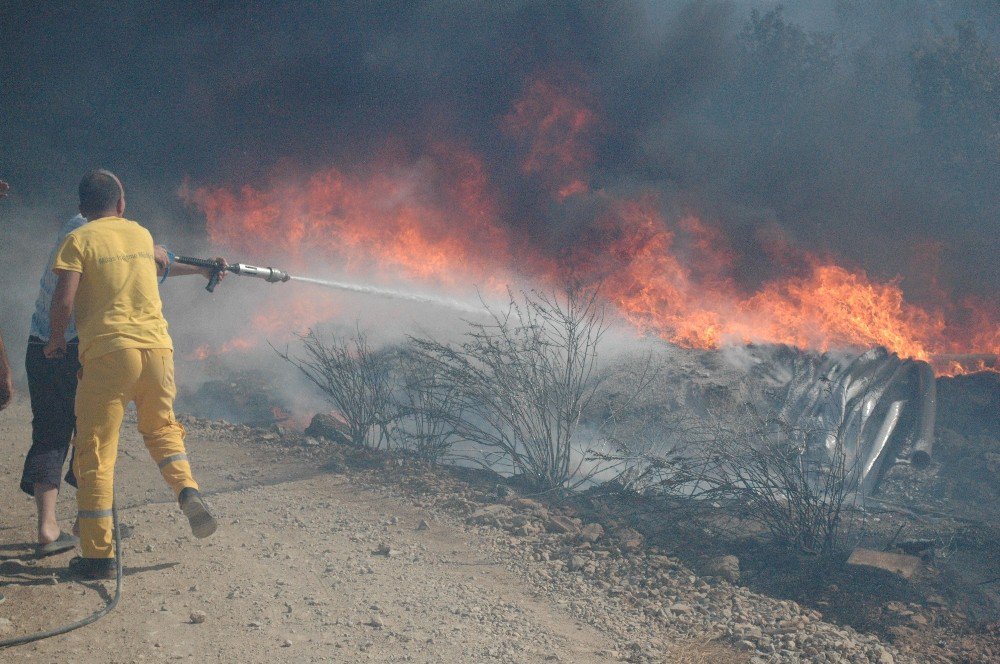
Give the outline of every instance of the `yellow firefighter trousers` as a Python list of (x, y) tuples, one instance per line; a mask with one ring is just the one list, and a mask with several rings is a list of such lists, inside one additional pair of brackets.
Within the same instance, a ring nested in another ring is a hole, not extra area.
[(168, 349), (123, 349), (84, 362), (76, 398), (77, 433), (74, 439), (75, 453), (74, 472), (78, 482), (77, 498), (81, 545), (84, 558), (112, 558), (115, 554), (112, 539), (112, 512), (114, 472), (120, 429), (126, 405), (133, 400), (136, 404), (139, 430), (153, 459), (158, 465), (164, 479), (177, 496), (186, 486), (196, 488), (185, 451), (183, 427), (174, 419), (173, 404), (175, 396), (173, 353)]

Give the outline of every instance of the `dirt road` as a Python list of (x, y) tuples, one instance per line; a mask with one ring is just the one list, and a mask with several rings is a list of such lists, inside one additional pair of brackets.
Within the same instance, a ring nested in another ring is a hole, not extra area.
[[(188, 443), (195, 473), (220, 516), (221, 529), (208, 540), (195, 540), (131, 425), (126, 425), (119, 458), (116, 488), (126, 535), (124, 595), (118, 610), (100, 622), (67, 635), (0, 652), (0, 661), (120, 662), (182, 660), (205, 662), (412, 662), (602, 662), (625, 658), (623, 633), (653, 646), (664, 659), (696, 661), (711, 651), (713, 662), (738, 659), (691, 644), (656, 643), (654, 636), (630, 625), (630, 617), (611, 602), (599, 619), (582, 620), (573, 596), (534, 585), (516, 564), (508, 564), (488, 532), (470, 528), (399, 494), (367, 486), (351, 473), (321, 472), (314, 457), (291, 454), (209, 428), (191, 427)], [(0, 582), (7, 601), (0, 608), (4, 637), (47, 629), (81, 618), (103, 604), (114, 582), (80, 584), (61, 574), (71, 554), (32, 561), (33, 503), (16, 489), (21, 462), (29, 440), (30, 412), (23, 398), (0, 416), (0, 452), (5, 460), (0, 488), (2, 523)], [(60, 496), (59, 513), (64, 528), (70, 527), (75, 509), (72, 488)]]

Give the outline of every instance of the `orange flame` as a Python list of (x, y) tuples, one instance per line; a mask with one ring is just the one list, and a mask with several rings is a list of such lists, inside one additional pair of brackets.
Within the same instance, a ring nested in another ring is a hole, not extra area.
[(376, 268), (411, 278), (443, 284), (454, 283), (466, 275), (487, 276), (498, 258), (502, 261), (509, 257), (508, 240), (496, 221), (498, 214), (481, 159), (453, 145), (440, 145), (416, 163), (387, 159), (376, 168), (351, 174), (332, 167), (312, 175), (302, 184), (287, 182), (264, 190), (246, 186), (237, 194), (221, 188), (202, 188), (185, 194), (206, 213), (211, 239), (235, 251), (257, 253), (263, 244), (272, 252), (299, 260), (293, 267), (305, 264), (316, 254), (350, 271)]
[[(898, 282), (876, 283), (860, 270), (852, 271), (814, 256), (805, 256), (806, 273), (768, 282), (755, 292), (744, 295), (726, 275), (733, 258), (722, 235), (692, 216), (682, 218), (673, 231), (658, 213), (653, 198), (619, 204), (613, 223), (622, 235), (608, 250), (614, 270), (608, 270), (601, 289), (635, 325), (681, 345), (708, 348), (727, 343), (783, 343), (822, 351), (835, 347), (870, 347), (879, 344), (905, 357), (931, 361), (939, 373), (963, 373), (963, 367), (940, 356), (977, 352), (995, 355), (1000, 352), (1000, 317), (984, 303), (968, 301), (960, 305), (949, 304), (930, 310), (907, 303)], [(679, 260), (676, 242), (679, 235), (687, 235), (687, 261)], [(969, 320), (963, 327), (950, 321), (963, 317)]]
[(544, 78), (529, 82), (521, 97), (501, 122), (502, 129), (527, 149), (520, 168), (524, 174), (539, 176), (555, 198), (561, 201), (573, 195), (587, 192), (589, 188), (587, 172), (595, 157), (591, 142), (597, 127), (597, 115), (589, 108), (590, 100), (580, 85), (564, 82), (560, 85)]
[(268, 343), (277, 344), (286, 343), (315, 325), (332, 319), (338, 312), (337, 304), (325, 295), (329, 294), (304, 284), (298, 291), (279, 298), (268, 298), (261, 300), (258, 310), (250, 316), (250, 321), (245, 327), (248, 331), (242, 335), (234, 337), (216, 346), (204, 344), (185, 356), (186, 360), (203, 361), (211, 358), (250, 350), (264, 346)]
[[(454, 142), (436, 142), (417, 158), (389, 149), (368, 167), (349, 169), (330, 167), (303, 178), (233, 191), (226, 188), (200, 188), (184, 194), (204, 212), (212, 240), (231, 250), (252, 256), (279, 254), (296, 261), (290, 268), (307, 267), (316, 256), (346, 269), (446, 286), (472, 281), (489, 286), (526, 274), (552, 285), (571, 279), (598, 284), (604, 297), (637, 327), (684, 346), (709, 348), (728, 343), (784, 343), (811, 349), (881, 345), (903, 356), (931, 361), (939, 373), (959, 373), (989, 365), (989, 356), (1000, 354), (1000, 314), (995, 303), (943, 301), (925, 309), (907, 302), (898, 281), (876, 282), (860, 270), (774, 244), (774, 265), (791, 268), (788, 276), (767, 282), (751, 293), (740, 289), (732, 275), (737, 256), (721, 231), (692, 213), (668, 222), (656, 193), (618, 198), (601, 190), (592, 195), (609, 209), (591, 237), (569, 250), (566, 261), (555, 260), (501, 221), (505, 214), (482, 158)], [(501, 121), (501, 129), (521, 144), (521, 172), (539, 178), (556, 201), (590, 190), (587, 173), (595, 157), (591, 147), (599, 122), (580, 87), (539, 80), (527, 84), (524, 95)], [(254, 322), (263, 331), (307, 327), (336, 313), (303, 294)], [(969, 363), (951, 356), (978, 353), (987, 360)], [(254, 341), (234, 339), (218, 353)]]

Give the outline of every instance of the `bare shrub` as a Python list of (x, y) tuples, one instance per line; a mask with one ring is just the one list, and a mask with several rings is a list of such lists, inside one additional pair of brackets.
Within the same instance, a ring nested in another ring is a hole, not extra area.
[(462, 410), (456, 386), (444, 380), (424, 357), (405, 349), (397, 358), (399, 382), (395, 404), (396, 424), (394, 434), (404, 448), (410, 450), (418, 457), (436, 464), (448, 456), (458, 434), (450, 423), (451, 417), (462, 417)]
[(835, 445), (826, 459), (808, 455), (803, 441), (810, 433), (792, 429), (778, 419), (764, 420), (749, 412), (743, 427), (736, 430), (719, 430), (703, 451), (705, 462), (703, 476), (710, 487), (703, 497), (726, 502), (736, 508), (742, 518), (760, 524), (779, 542), (805, 553), (828, 556), (836, 552), (849, 525), (844, 519), (852, 509), (854, 493), (853, 470), (847, 463), (847, 456), (840, 445)]
[(286, 352), (276, 351), (280, 357), (299, 369), (308, 380), (320, 389), (344, 422), (345, 435), (353, 445), (370, 447), (376, 449), (389, 448), (394, 417), (391, 383), (391, 361), (387, 355), (373, 350), (363, 332), (356, 330), (350, 337), (334, 336), (328, 341), (321, 340), (312, 329), (301, 337), (305, 357), (295, 357)]
[(697, 433), (705, 429), (701, 422), (687, 415), (673, 412), (650, 389), (656, 381), (663, 379), (666, 361), (652, 352), (641, 357), (609, 368), (603, 387), (597, 396), (600, 400), (602, 444), (590, 454), (602, 463), (610, 477), (605, 483), (601, 493), (638, 494), (649, 496), (690, 497), (701, 470), (702, 460), (690, 452), (698, 446)]
[[(672, 404), (662, 394), (670, 387), (658, 383), (651, 402), (627, 400), (628, 392), (620, 389), (611, 392), (609, 417), (624, 424), (610, 429), (612, 433), (622, 430), (629, 435), (608, 438), (614, 445), (602, 452), (605, 462), (620, 469), (618, 476), (603, 490), (655, 498), (662, 509), (685, 514), (684, 518), (709, 529), (743, 533), (757, 526), (778, 541), (803, 552), (827, 556), (839, 549), (861, 513), (853, 508), (858, 489), (859, 460), (840, 444), (840, 432), (817, 418), (798, 418), (799, 427), (790, 425), (783, 415), (761, 416), (773, 407), (769, 396), (758, 406), (744, 402), (741, 407), (727, 407), (722, 411)], [(751, 399), (759, 395), (751, 387), (743, 393)], [(657, 374), (669, 380), (670, 370)]]
[(454, 346), (427, 339), (411, 339), (412, 351), (422, 358), (447, 400), (434, 398), (433, 418), (440, 419), (457, 439), (472, 446), (464, 452), (476, 462), (495, 469), (507, 467), (537, 489), (546, 490), (574, 486), (583, 479), (578, 475), (587, 453), (576, 446), (582, 416), (598, 387), (594, 372), (598, 344), (605, 330), (603, 311), (593, 292), (551, 296), (537, 293), (523, 293), (520, 299), (511, 294), (506, 311), (491, 310), (489, 323), (469, 323), (470, 329), (461, 345)]
[(747, 524), (755, 524), (769, 533), (775, 541), (804, 553), (827, 557), (839, 551), (853, 522), (856, 483), (843, 450), (837, 447), (825, 461), (807, 455), (799, 432), (792, 432), (778, 421), (762, 422), (751, 416), (738, 428), (679, 422), (680, 442), (665, 452), (634, 451), (627, 446), (621, 446), (607, 455), (607, 461), (624, 469), (607, 490), (638, 493), (648, 497), (669, 498), (671, 508), (702, 524), (726, 530), (734, 526), (742, 533), (747, 533)]
[[(594, 457), (604, 462), (605, 467), (616, 470), (614, 477), (605, 483), (602, 493), (622, 495), (640, 495), (648, 497), (690, 499), (701, 497), (713, 488), (706, 475), (707, 465), (703, 456), (690, 453), (682, 445), (657, 452), (637, 450), (629, 445), (620, 443), (609, 450), (603, 450), (593, 453)], [(694, 503), (686, 507), (696, 507)]]

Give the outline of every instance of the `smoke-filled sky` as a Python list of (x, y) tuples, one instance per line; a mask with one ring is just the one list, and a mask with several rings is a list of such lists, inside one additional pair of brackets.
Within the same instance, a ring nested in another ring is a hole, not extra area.
[[(429, 146), (458, 145), (481, 156), (490, 190), (498, 192), (499, 213), (514, 234), (552, 257), (589, 240), (605, 213), (589, 192), (654, 192), (664, 214), (695, 214), (722, 230), (735, 257), (731, 278), (748, 291), (790, 266), (774, 263), (774, 243), (823, 256), (884, 281), (897, 278), (911, 302), (973, 294), (996, 306), (1000, 275), (1000, 2), (920, 0), (813, 0), (791, 3), (781, 12), (771, 2), (389, 2), (315, 3), (273, 2), (55, 3), (0, 2), (0, 177), (13, 185), (12, 197), (0, 203), (3, 264), (27, 271), (5, 270), (0, 330), (22, 330), (52, 232), (75, 208), (75, 187), (83, 171), (99, 165), (120, 173), (128, 192), (129, 215), (193, 254), (204, 231), (204, 211), (177, 195), (180, 188), (263, 186), (277, 178), (374, 163), (389, 150), (417, 163)], [(532, 93), (545, 94), (547, 85), (584, 109), (568, 116), (571, 134), (548, 146), (521, 124), (533, 120)], [(263, 246), (257, 256), (240, 256), (251, 263), (271, 260)]]

